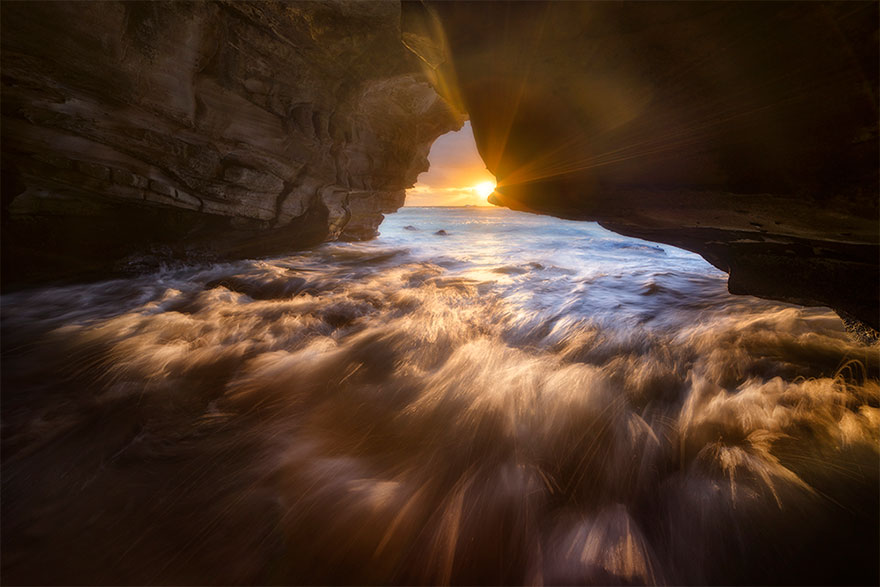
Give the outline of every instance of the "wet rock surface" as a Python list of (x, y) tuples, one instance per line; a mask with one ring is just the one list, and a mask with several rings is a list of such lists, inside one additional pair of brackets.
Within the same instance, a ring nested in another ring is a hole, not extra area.
[(436, 136), (460, 127), (462, 120), (424, 80), (415, 57), (400, 44), (399, 7), (396, 3), (112, 3), (6, 2), (2, 6), (3, 138), (2, 156), (4, 286), (113, 272), (157, 260), (189, 259), (204, 260), (278, 253), (334, 239), (362, 240), (373, 237), (384, 215), (403, 205), (405, 190), (427, 166), (427, 152)]
[(878, 145), (877, 3), (560, 3), (552, 2), (466, 3), (428, 2), (404, 4), (403, 32), (406, 45), (429, 63), (438, 90), (454, 86), (446, 95), (469, 113), (478, 149), (499, 183), (493, 202), (512, 208), (567, 218), (596, 220), (615, 232), (694, 250), (730, 275), (730, 292), (830, 307), (878, 328)]

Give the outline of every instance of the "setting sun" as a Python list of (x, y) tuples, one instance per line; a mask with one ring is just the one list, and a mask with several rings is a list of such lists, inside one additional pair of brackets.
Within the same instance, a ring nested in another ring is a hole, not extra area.
[(472, 188), (477, 192), (480, 197), (485, 198), (489, 196), (493, 192), (495, 188), (495, 183), (490, 181), (486, 181), (478, 184)]
[(387, 585), (528, 585), (837, 586), (880, 585), (880, 0), (757, 2), (370, 0), (133, 2), (129, 0), (0, 2), (0, 585)]
[(406, 206), (491, 206), (486, 198), (495, 190), (496, 178), (487, 169), (477, 150), (469, 121), (465, 123), (460, 131), (447, 133), (436, 140), (429, 153), (430, 169), (419, 176), (417, 184), (407, 190)]

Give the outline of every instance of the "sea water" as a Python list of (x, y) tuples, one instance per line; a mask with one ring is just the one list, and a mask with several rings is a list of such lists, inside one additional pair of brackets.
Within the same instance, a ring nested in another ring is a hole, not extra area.
[(364, 243), (333, 243), (275, 258), (166, 269), (156, 273), (98, 283), (28, 290), (2, 297), (2, 569), (6, 583), (554, 584), (877, 583), (880, 404), (877, 350), (850, 340), (834, 312), (728, 294), (725, 275), (691, 252), (617, 235), (588, 222), (572, 222), (492, 208), (405, 208), (383, 221), (380, 238)]

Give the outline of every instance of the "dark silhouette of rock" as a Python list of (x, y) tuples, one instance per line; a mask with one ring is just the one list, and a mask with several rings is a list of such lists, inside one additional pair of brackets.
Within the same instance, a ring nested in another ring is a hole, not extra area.
[(693, 250), (730, 275), (729, 291), (811, 305), (827, 305), (878, 327), (880, 237), (878, 223), (878, 3), (803, 3), (429, 2), (403, 4), (404, 41), (435, 71), (437, 88), (469, 114), (479, 152), (499, 183), (489, 201), (502, 206), (572, 219), (595, 220), (615, 232)]
[(440, 236), (448, 236), (448, 233), (444, 230), (442, 229), (437, 231), (433, 234)]
[(408, 226), (404, 226), (404, 230), (412, 231), (416, 231), (420, 230), (416, 227), (412, 225), (406, 225)]

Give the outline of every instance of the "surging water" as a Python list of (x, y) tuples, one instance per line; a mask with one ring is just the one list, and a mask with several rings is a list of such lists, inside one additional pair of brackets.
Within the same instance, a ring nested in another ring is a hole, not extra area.
[(381, 238), (370, 243), (330, 244), (283, 258), (166, 271), (126, 280), (23, 292), (3, 297), (2, 478), (3, 575), (5, 583), (503, 583), (877, 583), (879, 400), (877, 351), (849, 340), (835, 314), (727, 294), (724, 275), (691, 253), (615, 235), (599, 227), (494, 209), (405, 209), (384, 221)]

